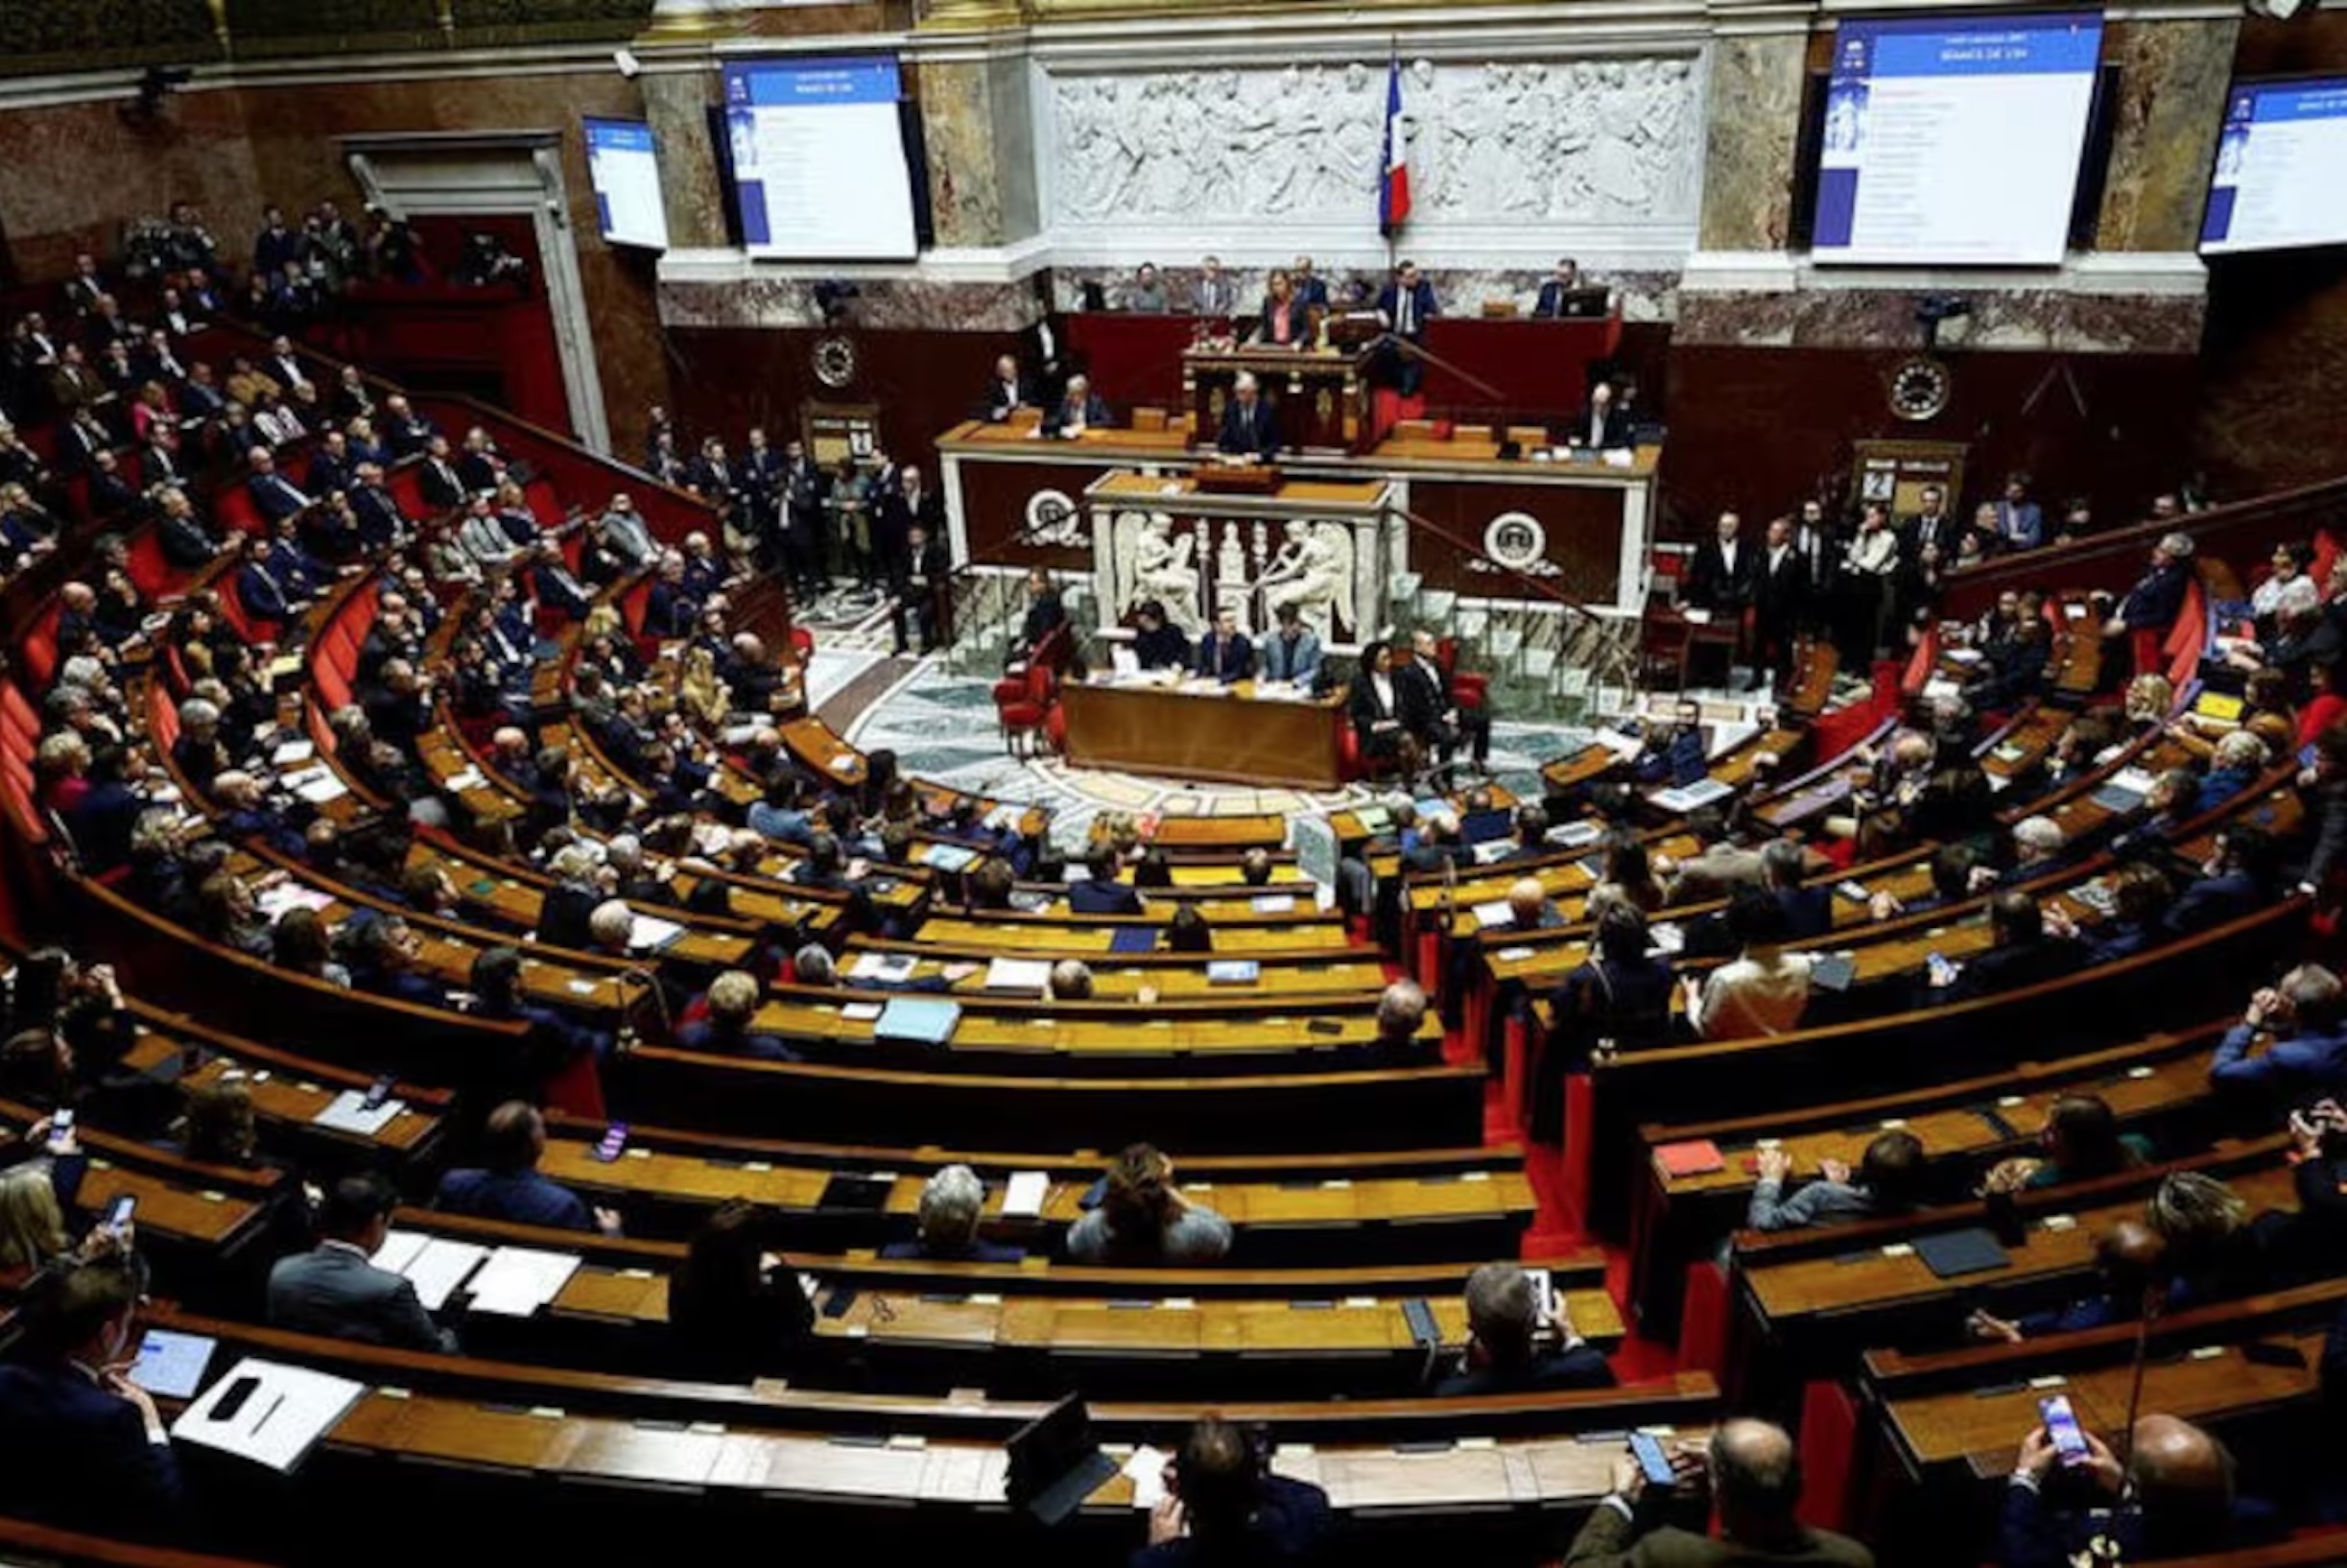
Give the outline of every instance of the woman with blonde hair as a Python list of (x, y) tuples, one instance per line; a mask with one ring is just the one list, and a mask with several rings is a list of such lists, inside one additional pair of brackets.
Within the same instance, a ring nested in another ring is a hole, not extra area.
[(706, 645), (695, 644), (686, 650), (677, 696), (679, 707), (694, 724), (710, 729), (722, 728), (732, 711), (730, 688), (717, 675), (715, 655)]
[(2133, 677), (2124, 692), (2124, 711), (2127, 722), (2139, 728), (2154, 727), (2167, 723), (2174, 704), (2174, 688), (2165, 676), (2146, 672)]

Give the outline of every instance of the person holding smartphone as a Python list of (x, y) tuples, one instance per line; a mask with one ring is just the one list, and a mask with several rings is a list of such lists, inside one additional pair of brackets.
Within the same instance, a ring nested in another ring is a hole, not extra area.
[[(1565, 1568), (1725, 1568), (1729, 1565), (1796, 1564), (1844, 1568), (1872, 1568), (1875, 1558), (1867, 1548), (1847, 1536), (1803, 1525), (1796, 1516), (1801, 1491), (1800, 1458), (1787, 1431), (1767, 1421), (1741, 1417), (1721, 1422), (1702, 1450), (1682, 1444), (1668, 1457), (1677, 1479), (1669, 1485), (1651, 1480), (1638, 1455), (1627, 1447), (1615, 1461), (1611, 1489), (1587, 1519), (1563, 1557)], [(1719, 1533), (1706, 1535), (1707, 1492), (1717, 1503)]]
[(1540, 1390), (1606, 1388), (1615, 1385), (1615, 1374), (1602, 1353), (1586, 1343), (1560, 1314), (1544, 1301), (1532, 1276), (1516, 1264), (1503, 1262), (1482, 1264), (1468, 1276), (1464, 1294), (1471, 1340), (1457, 1370), (1435, 1383), (1434, 1394), (1449, 1397)]
[(46, 1271), (24, 1304), (22, 1348), (0, 1370), (0, 1451), (10, 1458), (0, 1468), (0, 1514), (120, 1538), (170, 1539), (182, 1525), (182, 1485), (166, 1429), (153, 1399), (128, 1376), (139, 1338), (135, 1320), (145, 1280), (128, 1253), (74, 1262)]
[(2034, 1427), (2022, 1441), (2004, 1500), (1997, 1561), (2001, 1568), (2067, 1568), (2098, 1534), (2111, 1538), (2127, 1563), (2234, 1551), (2275, 1539), (2282, 1533), (2274, 1509), (2236, 1492), (2234, 1461), (2221, 1442), (2197, 1427), (2170, 1414), (2143, 1415), (2132, 1429), (2124, 1466), (2101, 1438), (2080, 1429), (2084, 1454), (2065, 1461), (2061, 1445), (2046, 1424)]

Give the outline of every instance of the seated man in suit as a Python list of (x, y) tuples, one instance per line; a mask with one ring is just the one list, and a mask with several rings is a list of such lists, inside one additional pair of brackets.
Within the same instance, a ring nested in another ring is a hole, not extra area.
[(1567, 256), (1558, 262), (1551, 278), (1543, 281), (1538, 291), (1531, 314), (1533, 318), (1547, 320), (1561, 318), (1567, 314), (1573, 296), (1585, 288), (1576, 260)]
[(1019, 409), (1032, 407), (1036, 404), (1032, 387), (1020, 372), (1017, 360), (1013, 355), (1006, 354), (999, 357), (987, 384), (983, 416), (991, 423), (1007, 422)]
[(1225, 607), (1219, 611), (1213, 630), (1199, 641), (1195, 667), (1197, 676), (1216, 679), (1226, 685), (1249, 678), (1253, 668), (1253, 650), (1249, 639), (1238, 629), (1237, 610)]
[(1284, 602), (1274, 608), (1277, 629), (1273, 636), (1266, 640), (1261, 649), (1262, 677), (1268, 680), (1286, 681), (1308, 689), (1316, 684), (1322, 669), (1323, 652), (1318, 637), (1302, 623), (1299, 607), (1292, 602)]
[(1467, 1278), (1464, 1296), (1471, 1338), (1458, 1369), (1434, 1385), (1436, 1396), (1449, 1397), (1614, 1386), (1615, 1376), (1603, 1355), (1580, 1340), (1569, 1322), (1552, 1314), (1530, 1275), (1515, 1263), (1498, 1262), (1479, 1266)]
[(1069, 884), (1067, 897), (1071, 913), (1083, 915), (1130, 915), (1143, 914), (1144, 905), (1135, 890), (1117, 881), (1118, 864), (1115, 850), (1104, 841), (1096, 842), (1084, 857), (1085, 878)]
[(2129, 1457), (2123, 1464), (2096, 1434), (2085, 1433), (2090, 1457), (2068, 1472), (2083, 1485), (2058, 1487), (2059, 1499), (2046, 1494), (2059, 1456), (2043, 1425), (2025, 1437), (2005, 1494), (1997, 1562), (2003, 1568), (2057, 1568), (2095, 1556), (2088, 1543), (2106, 1535), (2130, 1563), (2221, 1554), (2276, 1541), (2286, 1532), (2271, 1508), (2237, 1494), (2233, 1458), (2216, 1437), (2177, 1416), (2155, 1414), (2139, 1418), (2129, 1436)]
[(267, 447), (255, 445), (248, 454), (249, 469), (247, 487), (256, 509), (264, 519), (272, 523), (299, 512), (312, 504), (312, 498), (277, 469), (273, 455)]
[(481, 1148), (485, 1168), (452, 1168), (441, 1175), (433, 1206), (445, 1212), (536, 1226), (618, 1235), (621, 1231), (620, 1217), (614, 1210), (591, 1207), (575, 1193), (540, 1174), (537, 1168), (546, 1148), (545, 1123), (540, 1111), (523, 1100), (506, 1101), (490, 1112), (482, 1131)]
[(1131, 1556), (1129, 1568), (1198, 1568), (1222, 1563), (1275, 1564), (1316, 1560), (1330, 1523), (1329, 1498), (1321, 1486), (1271, 1473), (1267, 1451), (1239, 1425), (1210, 1413), (1197, 1419), (1164, 1474), (1165, 1496), (1150, 1515), (1148, 1546)]
[(2042, 907), (2035, 894), (2008, 888), (1990, 898), (1987, 914), (1996, 941), (1989, 949), (1976, 954), (1961, 966), (1953, 986), (1944, 989), (1927, 983), (1918, 1001), (1924, 1007), (2023, 988), (2069, 972), (2084, 962), (2083, 943), (2052, 934), (2047, 927)]
[(55, 1527), (113, 1536), (168, 1537), (181, 1522), (182, 1482), (163, 1421), (151, 1396), (127, 1375), (140, 1339), (136, 1318), (145, 1281), (132, 1254), (110, 1250), (95, 1258), (68, 1260), (35, 1277), (17, 1319), (22, 1338), (9, 1364), (0, 1366), (0, 1448), (9, 1458), (0, 1467), (0, 1511)]
[(319, 1218), (320, 1240), (315, 1249), (281, 1259), (272, 1269), (268, 1282), (267, 1318), (273, 1327), (401, 1349), (454, 1352), (458, 1345), (453, 1332), (438, 1327), (422, 1306), (412, 1281), (370, 1263), (388, 1236), (398, 1197), (386, 1176), (367, 1172), (341, 1178), (329, 1192)]
[[(1873, 1554), (1854, 1539), (1804, 1525), (1797, 1516), (1801, 1488), (1800, 1459), (1790, 1435), (1769, 1421), (1737, 1417), (1718, 1425), (1701, 1458), (1681, 1452), (1675, 1462), (1686, 1467), (1682, 1484), (1665, 1489), (1648, 1484), (1635, 1456), (1625, 1452), (1615, 1463), (1612, 1488), (1594, 1509), (1566, 1553), (1565, 1568), (1754, 1568), (1769, 1564), (1806, 1565), (1810, 1568), (1873, 1568)], [(1719, 1536), (1705, 1535), (1704, 1490), (1716, 1504)]]
[(1232, 396), (1225, 405), (1217, 448), (1224, 455), (1267, 462), (1276, 459), (1282, 443), (1274, 406), (1261, 394), (1260, 385), (1253, 373), (1243, 371), (1235, 379)]
[(2261, 986), (2253, 995), (2240, 1020), (2220, 1040), (2211, 1065), (2211, 1082), (2237, 1089), (2263, 1092), (2278, 1104), (2347, 1095), (2347, 993), (2336, 975), (2319, 964), (2306, 963), (2292, 968), (2271, 986)]
[(1627, 447), (1633, 445), (1633, 434), (1626, 415), (1617, 407), (1611, 383), (1600, 381), (1591, 389), (1588, 402), (1565, 433), (1565, 444), (1571, 447), (1600, 450)]
[(887, 1244), (880, 1252), (882, 1257), (984, 1263), (1016, 1263), (1026, 1255), (1021, 1247), (981, 1240), (977, 1233), (985, 1195), (984, 1185), (967, 1164), (953, 1164), (938, 1170), (925, 1184), (919, 1200), (916, 1238)]
[(1088, 429), (1108, 429), (1113, 422), (1106, 401), (1092, 392), (1088, 377), (1079, 373), (1069, 378), (1063, 398), (1052, 411), (1046, 421), (1047, 433), (1065, 439), (1078, 439)]

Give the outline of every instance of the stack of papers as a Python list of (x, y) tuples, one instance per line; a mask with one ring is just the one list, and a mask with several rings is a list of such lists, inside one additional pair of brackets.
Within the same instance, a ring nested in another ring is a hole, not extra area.
[(1566, 848), (1577, 847), (1595, 843), (1600, 838), (1602, 831), (1597, 822), (1586, 819), (1554, 825), (1544, 836), (1545, 842)]
[(521, 1318), (532, 1317), (552, 1301), (581, 1264), (578, 1255), (502, 1246), (493, 1252), (469, 1284), (471, 1313)]
[(171, 1432), (173, 1438), (246, 1458), (280, 1473), (289, 1473), (320, 1437), (332, 1428), (367, 1390), (361, 1383), (303, 1368), (249, 1357), (239, 1362), (207, 1394), (185, 1412)]
[(1012, 1174), (1008, 1179), (1000, 1213), (1006, 1218), (1039, 1218), (1050, 1186), (1048, 1174), (1040, 1171), (1023, 1171)]
[(1615, 729), (1607, 728), (1599, 730), (1594, 738), (1596, 743), (1619, 759), (1624, 761), (1633, 760), (1644, 751), (1644, 741), (1640, 738)]
[(1260, 914), (1277, 914), (1293, 912), (1297, 902), (1292, 894), (1258, 894), (1249, 899), (1252, 912)]
[(894, 983), (901, 983), (912, 977), (917, 962), (914, 956), (902, 954), (865, 953), (858, 955), (848, 968), (850, 978)]
[(1719, 780), (1707, 777), (1685, 787), (1659, 790), (1651, 797), (1657, 805), (1673, 812), (1686, 812), (1732, 795), (1732, 787)]
[(960, 845), (937, 843), (925, 845), (923, 853), (925, 863), (935, 868), (950, 874), (964, 870), (979, 859), (978, 851)]
[(957, 1003), (937, 999), (900, 997), (889, 1001), (874, 1025), (874, 1040), (943, 1047), (951, 1039), (961, 1012)]
[(378, 1132), (406, 1108), (403, 1101), (390, 1097), (372, 1110), (365, 1108), (366, 1091), (346, 1090), (339, 1094), (312, 1119), (315, 1126), (369, 1137)]
[(1497, 927), (1512, 924), (1513, 916), (1511, 906), (1505, 899), (1474, 905), (1470, 912), (1481, 927)]
[(662, 949), (684, 935), (686, 928), (678, 923), (640, 913), (634, 913), (628, 945), (633, 949)]
[(406, 1276), (415, 1286), (419, 1299), (427, 1311), (439, 1311), (458, 1288), (488, 1255), (488, 1249), (479, 1245), (393, 1229), (371, 1260), (375, 1267)]
[(282, 882), (262, 891), (253, 898), (257, 910), (273, 923), (287, 911), (297, 908), (321, 911), (333, 903), (332, 895), (320, 890), (291, 882)]
[(1048, 987), (1051, 971), (1050, 961), (1003, 958), (997, 957), (989, 962), (983, 985), (985, 990), (1042, 995)]
[(1023, 814), (1023, 808), (1013, 804), (996, 804), (984, 817), (984, 824), (988, 830), (998, 831), (1016, 827)]
[(315, 755), (315, 746), (309, 739), (296, 739), (282, 743), (272, 751), (270, 759), (272, 767), (279, 769), (291, 768), (310, 761)]
[(1260, 963), (1253, 960), (1216, 960), (1208, 963), (1208, 978), (1210, 985), (1252, 985), (1258, 981), (1260, 974)]

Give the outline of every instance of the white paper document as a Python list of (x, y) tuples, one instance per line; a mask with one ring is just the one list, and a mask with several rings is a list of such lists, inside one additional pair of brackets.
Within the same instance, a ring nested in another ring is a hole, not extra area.
[(1048, 1173), (1037, 1171), (1022, 1171), (1010, 1175), (1006, 1190), (1001, 1212), (1007, 1218), (1038, 1218), (1049, 1190)]
[(1050, 961), (1000, 958), (990, 960), (983, 986), (989, 991), (1026, 992), (1040, 995), (1048, 986), (1051, 970)]
[(677, 923), (637, 912), (632, 918), (628, 946), (634, 949), (662, 949), (684, 934), (686, 928)]
[(1512, 924), (1513, 915), (1510, 905), (1504, 899), (1474, 905), (1471, 912), (1481, 927), (1496, 927)]
[(848, 973), (852, 978), (899, 982), (912, 977), (917, 961), (911, 955), (899, 954), (865, 953), (858, 955), (849, 966)]
[(578, 1255), (510, 1247), (497, 1248), (471, 1282), (470, 1312), (511, 1317), (530, 1317), (553, 1300), (582, 1262)]
[(382, 1129), (405, 1108), (404, 1103), (396, 1098), (389, 1099), (373, 1110), (365, 1109), (366, 1091), (346, 1090), (338, 1095), (313, 1118), (314, 1125), (365, 1136), (371, 1136)]
[(172, 1429), (173, 1438), (246, 1458), (282, 1473), (288, 1473), (321, 1435), (333, 1427), (367, 1390), (364, 1384), (300, 1367), (246, 1357), (186, 1412)]
[(1132, 1507), (1141, 1510), (1153, 1510), (1165, 1497), (1164, 1473), (1168, 1458), (1163, 1452), (1147, 1445), (1138, 1446), (1123, 1467), (1123, 1473), (1133, 1483)]
[(487, 1248), (475, 1244), (393, 1230), (372, 1260), (376, 1266), (403, 1275), (415, 1285), (418, 1298), (427, 1311), (441, 1311), (451, 1295), (488, 1255)]

